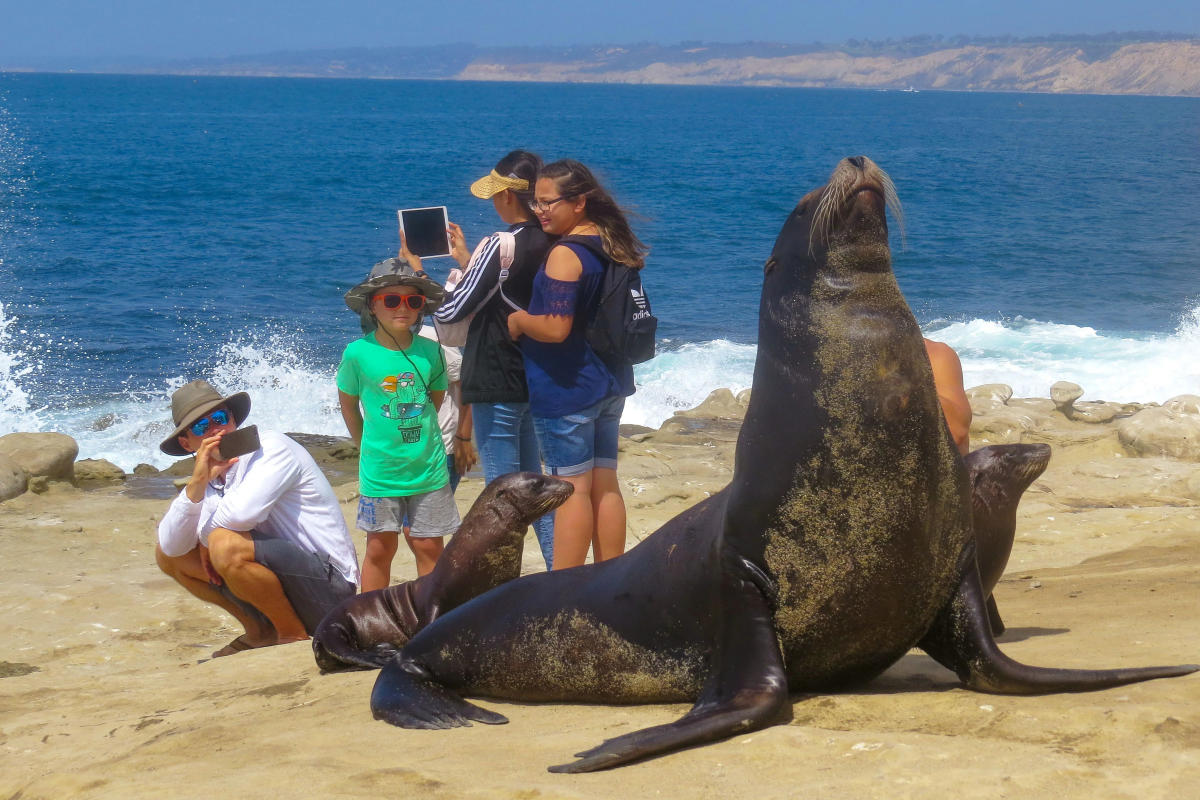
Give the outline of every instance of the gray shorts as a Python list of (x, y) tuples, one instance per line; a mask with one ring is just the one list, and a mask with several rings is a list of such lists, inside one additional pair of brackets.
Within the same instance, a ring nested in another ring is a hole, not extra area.
[[(313, 635), (326, 614), (346, 599), (357, 594), (358, 587), (345, 579), (328, 558), (311, 553), (288, 540), (251, 531), (254, 547), (254, 560), (276, 575), (287, 598), (309, 635)], [(238, 598), (223, 584), (220, 590), (269, 626), (269, 620), (253, 605)]]
[(410, 536), (414, 538), (433, 538), (453, 534), (461, 524), (459, 514), (452, 490), (448, 485), (431, 492), (401, 497), (379, 498), (360, 496), (357, 516), (356, 527), (369, 533), (398, 532), (406, 527), (410, 529)]

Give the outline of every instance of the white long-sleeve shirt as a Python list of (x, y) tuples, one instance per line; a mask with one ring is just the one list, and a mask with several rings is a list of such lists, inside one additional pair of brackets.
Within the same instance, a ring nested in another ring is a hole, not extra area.
[(200, 544), (207, 545), (209, 535), (215, 527), (244, 532), (254, 530), (291, 541), (309, 552), (328, 557), (347, 581), (359, 584), (357, 554), (339, 505), (330, 485), (308, 452), (291, 438), (277, 432), (260, 430), (261, 449), (240, 457), (225, 475), (223, 484), (208, 484), (201, 502), (191, 502), (184, 489), (172, 502), (158, 529), (159, 544), (165, 554), (172, 557), (184, 555)]

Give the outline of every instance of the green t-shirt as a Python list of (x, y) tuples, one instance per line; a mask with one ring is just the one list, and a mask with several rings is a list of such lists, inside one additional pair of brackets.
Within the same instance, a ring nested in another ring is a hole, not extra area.
[(372, 332), (346, 346), (335, 382), (340, 391), (359, 398), (364, 420), (360, 457), (360, 494), (369, 497), (398, 497), (430, 492), (445, 486), (449, 480), (445, 453), (438, 423), (437, 411), (430, 398), (430, 393), (448, 388), (447, 374), (440, 347), (436, 342), (417, 336), (406, 351), (391, 350), (380, 345)]

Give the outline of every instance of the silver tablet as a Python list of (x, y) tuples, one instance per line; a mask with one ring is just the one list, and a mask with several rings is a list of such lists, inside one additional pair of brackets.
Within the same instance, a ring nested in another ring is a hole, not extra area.
[(448, 218), (445, 206), (398, 210), (399, 224), (404, 233), (408, 249), (414, 254), (422, 258), (446, 256), (450, 256), (450, 244), (448, 232)]

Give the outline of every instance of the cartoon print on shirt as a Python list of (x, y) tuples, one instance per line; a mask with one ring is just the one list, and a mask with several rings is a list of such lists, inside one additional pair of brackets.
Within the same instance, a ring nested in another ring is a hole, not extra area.
[(398, 375), (387, 376), (379, 384), (380, 388), (391, 397), (388, 402), (381, 406), (382, 415), (386, 418), (399, 421), (398, 428), (401, 432), (402, 441), (406, 443), (420, 442), (421, 436), (421, 417), (428, 399), (427, 392), (422, 388), (418, 390), (414, 372), (405, 372)]

